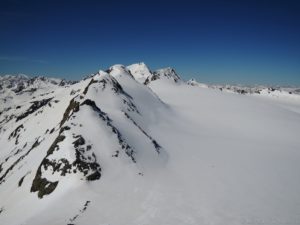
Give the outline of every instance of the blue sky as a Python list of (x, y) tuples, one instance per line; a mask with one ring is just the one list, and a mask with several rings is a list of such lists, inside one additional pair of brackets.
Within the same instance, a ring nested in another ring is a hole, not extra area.
[(82, 1), (66, 1), (0, 0), (0, 74), (8, 74), (23, 73), (31, 75), (43, 75), (78, 79), (99, 69), (105, 69), (113, 64), (129, 64), (143, 61), (152, 69), (169, 66), (174, 67), (185, 80), (195, 76), (200, 81), (212, 83), (276, 84), (293, 85), (300, 85), (300, 1), (255, 1), (220, 0), (200, 1), (138, 1)]

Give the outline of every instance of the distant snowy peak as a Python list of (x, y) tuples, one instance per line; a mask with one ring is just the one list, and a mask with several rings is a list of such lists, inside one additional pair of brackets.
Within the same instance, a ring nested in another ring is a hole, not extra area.
[(169, 67), (166, 67), (168, 68), (159, 69), (154, 72), (154, 74), (156, 74), (160, 76), (161, 77), (165, 77), (169, 79), (173, 79), (176, 82), (181, 79), (180, 78), (179, 76), (173, 68)]
[(169, 67), (161, 69), (159, 69), (153, 72), (152, 75), (147, 78), (144, 83), (146, 85), (153, 81), (162, 79), (163, 80), (171, 81), (177, 83), (181, 81), (181, 79), (174, 69)]
[(144, 83), (147, 78), (148, 77), (152, 75), (151, 71), (150, 70), (145, 63), (141, 62), (142, 63), (138, 63), (127, 66), (127, 68), (136, 80), (141, 83)]
[(199, 87), (208, 88), (208, 85), (204, 84), (205, 83), (200, 83), (193, 78), (189, 80), (188, 79), (187, 84), (191, 86), (195, 86)]
[(27, 75), (23, 74), (18, 74), (16, 75), (6, 75), (0, 76), (0, 81), (2, 82), (6, 80), (16, 80), (29, 79), (29, 77)]
[(103, 71), (98, 73), (98, 75), (108, 74), (116, 78), (124, 76), (128, 76), (141, 83), (146, 85), (153, 81), (157, 80), (161, 80), (170, 81), (174, 83), (178, 83), (181, 79), (174, 69), (169, 67), (161, 69), (155, 70), (157, 71), (152, 72), (145, 63), (141, 62), (142, 63), (131, 64), (133, 65), (126, 66), (119, 64), (114, 65), (104, 72)]
[(34, 89), (47, 87), (48, 88), (52, 86), (63, 86), (73, 84), (76, 82), (72, 81), (67, 81), (63, 79), (55, 78), (50, 78), (42, 76), (30, 77), (26, 75), (20, 74), (16, 75), (8, 75), (0, 76), (0, 90), (9, 90), (19, 94), (23, 92), (24, 91), (32, 90)]
[(115, 77), (125, 76), (129, 76), (133, 78), (134, 78), (130, 72), (125, 66), (120, 64), (118, 64), (111, 66), (107, 71), (106, 69), (106, 73), (107, 73), (112, 76)]
[(17, 87), (18, 85), (23, 83), (29, 80), (29, 77), (25, 75), (21, 74), (17, 74), (19, 75), (8, 75), (0, 76), (0, 90), (7, 88), (9, 89), (12, 88)]

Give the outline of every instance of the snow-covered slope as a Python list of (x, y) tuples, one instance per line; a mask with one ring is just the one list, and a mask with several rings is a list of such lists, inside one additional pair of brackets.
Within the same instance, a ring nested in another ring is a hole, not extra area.
[[(171, 224), (298, 224), (300, 205), (300, 138), (300, 101), (272, 98), (263, 98), (259, 95), (238, 95), (190, 82), (183, 82), (173, 69), (163, 69), (152, 73), (145, 65), (137, 64), (133, 66), (116, 65), (77, 83), (56, 81), (46, 78), (29, 84), (30, 77), (1, 77), (0, 148), (0, 224), (58, 225), (63, 224), (109, 224), (114, 225)], [(19, 84), (25, 82), (21, 91), (14, 91)], [(145, 80), (145, 71), (150, 73)]]

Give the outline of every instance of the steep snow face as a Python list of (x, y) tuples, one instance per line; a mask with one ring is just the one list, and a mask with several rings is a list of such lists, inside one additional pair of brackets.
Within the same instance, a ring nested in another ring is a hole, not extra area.
[[(263, 98), (259, 95), (247, 95), (232, 93), (185, 83), (170, 69), (156, 73), (159, 79), (152, 80), (146, 85), (140, 83), (128, 68), (122, 65), (115, 65), (88, 78), (77, 83), (63, 85), (50, 85), (42, 87), (31, 93), (12, 94), (9, 101), (6, 94), (12, 90), (8, 88), (0, 94), (1, 99), (8, 99), (1, 103), (0, 124), (0, 224), (58, 225), (63, 224), (112, 224), (116, 225), (165, 224), (242, 224), (275, 223), (295, 224), (299, 221), (300, 191), (299, 161), (300, 102), (296, 100), (292, 102), (275, 98)], [(26, 90), (33, 86), (29, 85)]]
[(138, 82), (143, 83), (144, 83), (147, 78), (148, 77), (152, 75), (151, 71), (149, 69), (145, 63), (141, 62), (141, 63), (134, 64), (127, 66), (127, 68)]

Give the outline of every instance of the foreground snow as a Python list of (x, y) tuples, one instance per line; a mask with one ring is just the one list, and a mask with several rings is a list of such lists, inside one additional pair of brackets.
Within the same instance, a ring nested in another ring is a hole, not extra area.
[[(0, 129), (0, 178), (0, 224), (52, 224), (109, 224), (113, 225), (182, 224), (299, 224), (300, 196), (300, 138), (300, 101), (283, 98), (272, 98), (255, 95), (239, 95), (197, 85), (188, 85), (170, 68), (152, 73), (144, 64), (138, 64), (127, 68), (120, 65), (113, 66), (106, 72), (102, 71), (87, 79), (74, 84), (47, 86), (40, 86), (35, 93), (25, 92), (19, 95), (6, 91), (1, 95), (3, 100)], [(39, 191), (32, 191), (32, 186), (40, 168), (42, 177), (50, 183), (43, 188), (48, 189), (51, 182), (59, 182), (51, 193), (38, 196)], [(49, 102), (24, 118), (20, 116), (36, 101), (52, 98)], [(52, 154), (48, 154), (50, 147), (61, 134), (66, 138), (58, 143)], [(72, 99), (78, 103), (78, 107), (71, 110), (65, 118), (64, 114)], [(74, 142), (79, 139), (78, 134), (86, 141), (76, 146)], [(10, 135), (20, 125), (24, 126), (14, 135)], [(86, 175), (79, 165), (87, 165)], [(80, 152), (80, 160), (76, 160), (76, 152)], [(45, 159), (52, 163), (45, 167)], [(68, 164), (72, 165), (71, 170), (65, 169)], [(69, 163), (62, 163), (61, 159), (66, 159)], [(144, 78), (145, 71), (151, 74)], [(32, 148), (37, 140), (39, 145)], [(58, 169), (53, 165), (61, 165)], [(142, 84), (148, 79), (147, 85)], [(94, 174), (93, 179), (87, 179)]]

